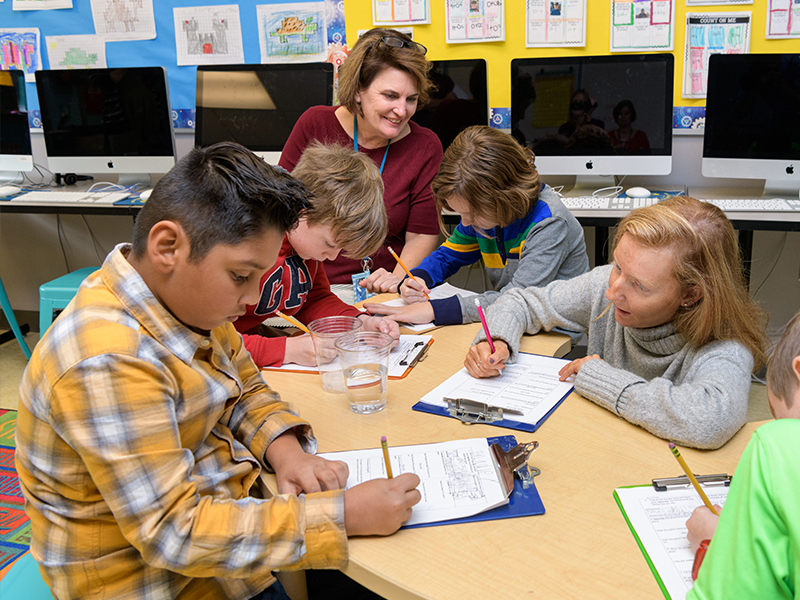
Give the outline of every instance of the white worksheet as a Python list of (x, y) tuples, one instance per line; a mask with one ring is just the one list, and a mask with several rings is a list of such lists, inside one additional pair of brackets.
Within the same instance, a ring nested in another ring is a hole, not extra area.
[(523, 353), (519, 353), (516, 363), (506, 365), (501, 377), (475, 379), (464, 368), (421, 398), (422, 403), (440, 407), (448, 406), (445, 398), (474, 400), (485, 403), (491, 406), (520, 411), (523, 415), (505, 415), (508, 420), (532, 424), (536, 424), (562, 399), (573, 390), (573, 382), (559, 382), (558, 371), (571, 361), (563, 359)]
[[(495, 462), (486, 438), (474, 438), (422, 445), (388, 447), (393, 476), (409, 472), (417, 474), (422, 481), (418, 487), (423, 499), (413, 507), (411, 519), (404, 525), (431, 523), (472, 516), (508, 503)], [(381, 447), (371, 449), (319, 454), (325, 459), (345, 461), (350, 471), (345, 490), (369, 480), (387, 477)]]
[[(627, 488), (619, 488), (614, 491), (622, 504), (626, 517), (667, 590), (672, 600), (683, 600), (693, 584), (691, 574), (694, 558), (694, 553), (687, 538), (687, 529), (685, 523), (696, 508), (704, 504), (697, 492), (691, 487), (683, 489), (657, 492), (652, 485)], [(724, 506), (730, 488), (719, 486), (702, 486), (712, 504)]]
[[(393, 349), (389, 356), (388, 377), (402, 377), (406, 371), (420, 354), (426, 351), (427, 346), (430, 341), (432, 336), (428, 335), (415, 335), (401, 334), (399, 344)], [(318, 372), (318, 366), (304, 366), (290, 363), (286, 363), (278, 367), (263, 367), (264, 370), (278, 370), (293, 371)], [(332, 368), (340, 368), (340, 360), (337, 356), (330, 364)]]

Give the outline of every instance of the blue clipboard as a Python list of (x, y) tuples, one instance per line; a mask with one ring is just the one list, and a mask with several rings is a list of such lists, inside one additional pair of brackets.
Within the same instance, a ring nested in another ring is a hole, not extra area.
[[(406, 529), (455, 524), (486, 521), (519, 517), (540, 515), (545, 513), (545, 508), (534, 483), (530, 484), (528, 488), (523, 488), (522, 482), (515, 476), (514, 481), (514, 489), (509, 498), (509, 503), (470, 517), (400, 527)], [(514, 435), (487, 438), (488, 445), (498, 443), (506, 452), (518, 444)]]

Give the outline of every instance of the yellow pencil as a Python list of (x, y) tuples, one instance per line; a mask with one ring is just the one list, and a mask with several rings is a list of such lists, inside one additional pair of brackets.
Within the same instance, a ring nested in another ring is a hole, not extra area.
[(716, 515), (719, 516), (719, 514), (711, 503), (709, 499), (702, 489), (694, 474), (691, 471), (683, 458), (674, 443), (669, 443), (669, 447), (698, 493), (706, 506)]
[[(397, 262), (410, 278), (418, 281), (413, 275), (397, 254), (395, 253), (391, 247), (388, 247), (388, 251), (390, 252)], [(430, 300), (428, 294), (424, 294), (427, 299)]]
[(388, 479), (392, 479), (393, 475), (391, 467), (389, 454), (387, 440), (386, 436), (381, 436), (381, 442), (385, 464), (387, 473)]
[(276, 314), (291, 324), (305, 332), (311, 334), (308, 328), (293, 317), (284, 314), (280, 311), (275, 310), (275, 314)]

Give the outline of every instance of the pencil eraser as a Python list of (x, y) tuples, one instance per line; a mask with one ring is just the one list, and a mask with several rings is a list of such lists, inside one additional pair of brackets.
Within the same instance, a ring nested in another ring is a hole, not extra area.
[(381, 438), (381, 442), (384, 443), (388, 440), (387, 439), (386, 436), (382, 436)]
[(669, 444), (670, 449), (674, 449), (675, 448), (675, 444), (671, 442)]
[(477, 298), (474, 298), (474, 302), (477, 307), (479, 307), (481, 306), (479, 298), (475, 297)]

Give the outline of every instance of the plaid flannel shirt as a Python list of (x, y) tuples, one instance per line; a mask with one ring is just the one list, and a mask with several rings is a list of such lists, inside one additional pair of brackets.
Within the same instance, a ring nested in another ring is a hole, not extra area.
[(309, 426), (266, 385), (231, 323), (215, 329), (206, 336), (188, 329), (162, 306), (126, 259), (130, 246), (120, 245), (111, 253), (100, 270), (86, 280), (67, 309), (57, 319), (35, 349), (20, 386), (16, 463), (32, 527), (31, 549), (51, 590), (60, 598), (249, 598), (273, 583), (270, 569), (340, 567), (348, 560), (342, 490), (298, 496), (283, 494), (264, 501), (259, 478), (269, 443), (286, 430), (294, 427), (306, 451), (316, 452), (316, 441)]

